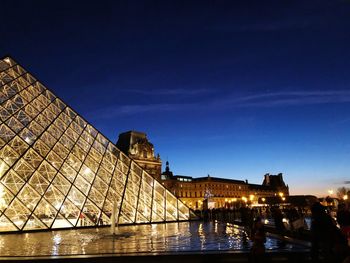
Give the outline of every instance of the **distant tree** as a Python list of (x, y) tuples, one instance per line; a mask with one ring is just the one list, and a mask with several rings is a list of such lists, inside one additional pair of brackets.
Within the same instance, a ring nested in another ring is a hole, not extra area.
[(350, 188), (342, 187), (341, 187), (337, 189), (337, 193), (336, 194), (339, 199), (342, 199), (344, 195), (348, 194), (350, 192)]

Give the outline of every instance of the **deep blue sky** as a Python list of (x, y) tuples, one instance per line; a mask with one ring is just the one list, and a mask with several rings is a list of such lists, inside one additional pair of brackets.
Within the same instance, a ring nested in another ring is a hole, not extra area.
[(349, 177), (350, 141), (350, 1), (92, 1), (58, 1), (55, 6), (52, 1), (1, 1), (0, 56), (10, 54), (80, 114), (113, 141), (117, 140), (118, 134), (131, 129), (146, 132), (164, 161), (169, 160), (174, 173), (198, 177), (207, 175), (238, 179), (247, 179), (253, 183), (262, 183), (264, 173), (283, 172), (292, 194), (307, 193), (325, 195), (328, 189), (340, 187)]

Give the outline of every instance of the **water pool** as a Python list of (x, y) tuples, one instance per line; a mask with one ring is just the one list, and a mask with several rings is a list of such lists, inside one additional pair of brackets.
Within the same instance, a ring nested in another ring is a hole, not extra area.
[[(192, 221), (188, 222), (123, 226), (116, 229), (116, 236), (111, 235), (109, 228), (95, 228), (71, 230), (64, 230), (44, 232), (34, 232), (18, 234), (12, 234), (0, 235), (0, 253), (1, 257), (28, 256), (63, 256), (109, 254), (127, 254), (144, 253), (148, 254), (157, 253), (221, 251), (241, 251), (245, 252), (249, 251), (252, 243), (246, 236), (243, 229), (232, 224), (209, 222)], [(299, 251), (307, 248), (299, 244), (287, 242), (282, 242), (278, 239), (269, 236), (265, 245), (268, 251)]]

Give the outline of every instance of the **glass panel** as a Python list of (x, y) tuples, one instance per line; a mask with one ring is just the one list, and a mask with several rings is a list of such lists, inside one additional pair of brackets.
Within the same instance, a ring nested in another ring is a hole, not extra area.
[(14, 169), (19, 176), (26, 181), (27, 181), (34, 171), (34, 168), (27, 163), (27, 162), (22, 159), (20, 159), (16, 164), (14, 168)]
[(2, 159), (10, 166), (16, 161), (19, 156), (10, 146), (6, 145), (0, 151), (0, 158)]
[(64, 195), (68, 195), (67, 194), (70, 188), (71, 184), (69, 181), (64, 178), (61, 174), (57, 174), (55, 178), (52, 183), (55, 187), (61, 191)]
[(40, 164), (43, 159), (35, 150), (31, 149), (29, 149), (25, 155), (22, 158), (28, 162), (32, 167), (37, 168)]
[(47, 227), (46, 225), (39, 220), (36, 216), (32, 214), (30, 218), (27, 222), (23, 230), (31, 230), (42, 229), (46, 229)]
[(49, 182), (51, 182), (55, 175), (56, 175), (57, 171), (57, 170), (46, 161), (44, 160), (38, 169), (38, 172), (39, 170), (41, 176), (42, 176)]
[(33, 211), (37, 204), (40, 199), (40, 195), (31, 187), (28, 184), (24, 186), (17, 197), (22, 201), (22, 203), (26, 205), (26, 207)]
[(4, 124), (1, 124), (0, 127), (0, 137), (3, 141), (8, 142), (15, 136), (15, 133)]
[(4, 185), (0, 183), (0, 215), (2, 211), (3, 212), (10, 203), (13, 200), (14, 196)]
[(15, 196), (24, 184), (26, 182), (18, 176), (13, 170), (11, 170), (1, 179), (1, 183), (7, 187)]
[(28, 208), (27, 208), (16, 199), (14, 199), (10, 205), (6, 210), (4, 214), (5, 214), (7, 218), (11, 220), (19, 229), (23, 229), (22, 228), (26, 222), (29, 217), (30, 213), (31, 213)]
[(29, 181), (29, 184), (34, 188), (35, 188), (38, 193), (42, 195), (44, 194), (49, 185), (49, 182), (42, 176), (40, 174), (37, 170), (33, 175)]
[(44, 199), (42, 199), (39, 203), (34, 212), (35, 215), (44, 223), (49, 227), (51, 226), (57, 213), (57, 210)]
[(50, 185), (44, 196), (45, 199), (57, 210), (59, 210), (61, 207), (64, 199), (64, 195), (57, 189), (52, 185)]

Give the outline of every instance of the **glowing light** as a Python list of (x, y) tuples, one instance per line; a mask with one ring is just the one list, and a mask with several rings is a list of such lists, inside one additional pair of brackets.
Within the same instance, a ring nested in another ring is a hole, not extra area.
[(83, 172), (84, 174), (85, 175), (86, 175), (92, 172), (90, 168), (86, 167), (88, 168), (85, 168)]
[(9, 64), (11, 63), (9, 62), (11, 62), (9, 58), (5, 58), (4, 61)]
[(344, 195), (343, 198), (343, 200), (347, 200), (348, 199), (348, 195)]
[(1, 210), (6, 207), (5, 198), (4, 200), (5, 193), (4, 189), (2, 185), (0, 185), (0, 208)]
[(254, 200), (255, 195), (254, 197), (254, 195), (250, 195), (249, 198), (251, 201)]
[(331, 195), (335, 192), (331, 189), (328, 190), (329, 195)]
[(279, 192), (279, 196), (282, 197), (283, 197), (284, 194), (281, 192)]
[(236, 202), (237, 200), (237, 198), (233, 198), (233, 202)]
[(262, 198), (262, 201), (265, 202), (267, 200), (264, 198)]
[(284, 197), (282, 197), (282, 199), (284, 202), (286, 198)]

